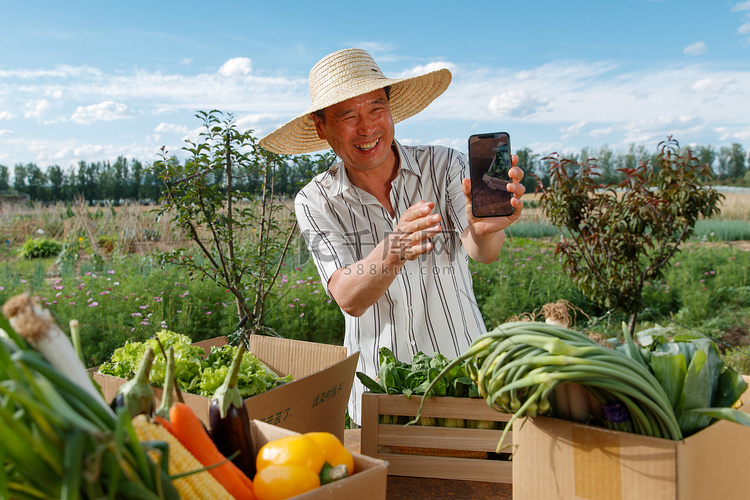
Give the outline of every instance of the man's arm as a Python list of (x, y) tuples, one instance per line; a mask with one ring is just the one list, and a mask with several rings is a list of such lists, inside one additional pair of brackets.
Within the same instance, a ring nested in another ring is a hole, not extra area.
[(512, 182), (507, 185), (508, 191), (514, 195), (511, 201), (514, 211), (512, 215), (504, 217), (477, 218), (473, 216), (471, 205), (471, 181), (466, 178), (462, 180), (462, 187), (466, 202), (466, 212), (468, 225), (461, 235), (462, 242), (467, 253), (473, 260), (484, 263), (491, 263), (498, 257), (505, 240), (504, 230), (519, 218), (522, 212), (523, 204), (520, 198), (525, 192), (525, 188), (520, 182), (523, 177), (523, 171), (516, 166), (518, 159), (514, 154), (512, 160), (513, 167), (508, 171)]
[(360, 316), (385, 293), (407, 260), (413, 260), (433, 249), (433, 243), (428, 240), (443, 231), (440, 225), (441, 219), (440, 214), (430, 214), (434, 207), (432, 202), (420, 201), (405, 212), (400, 219), (396, 230), (381, 241), (368, 256), (354, 264), (340, 268), (331, 275), (328, 284), (328, 290), (344, 312), (352, 316)]

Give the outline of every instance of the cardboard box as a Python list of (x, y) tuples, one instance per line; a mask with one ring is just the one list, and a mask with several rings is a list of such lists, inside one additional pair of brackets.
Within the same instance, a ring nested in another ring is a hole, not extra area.
[[(355, 374), (359, 352), (347, 357), (345, 347), (264, 336), (254, 335), (249, 338), (248, 350), (281, 376), (292, 374), (293, 380), (270, 391), (246, 399), (245, 404), (250, 419), (255, 419), (298, 432), (327, 431), (337, 436), (343, 441), (346, 409)], [(106, 400), (111, 401), (117, 390), (126, 380), (116, 377), (100, 374), (92, 369), (94, 379), (100, 386)], [(183, 393), (184, 400), (196, 413), (204, 425), (208, 426), (209, 398), (191, 394)], [(196, 343), (209, 353), (211, 346), (221, 346), (227, 343), (227, 337), (218, 337), (213, 339)], [(161, 401), (162, 389), (154, 388), (156, 399)]]
[[(389, 475), (478, 481), (502, 483), (510, 483), (513, 478), (509, 454), (512, 449), (508, 445), (507, 454), (494, 454), (502, 436), (502, 428), (512, 415), (498, 412), (489, 407), (484, 399), (439, 397), (426, 399), (421, 415), (427, 417), (500, 421), (500, 430), (440, 427), (379, 423), (379, 415), (397, 415), (408, 416), (410, 421), (416, 414), (422, 398), (417, 396), (390, 395), (363, 393), (362, 404), (361, 451), (365, 455), (385, 460), (389, 463)], [(505, 446), (512, 442), (513, 436), (511, 431), (506, 437)]]
[[(386, 498), (386, 490), (388, 463), (384, 461), (353, 453), (355, 473), (349, 477), (328, 484), (303, 494), (293, 497), (294, 500), (318, 500), (345, 499), (370, 500), (381, 500)], [(267, 442), (284, 436), (294, 434), (293, 432), (256, 420), (251, 422), (251, 429), (253, 433), (257, 450)]]
[[(750, 454), (750, 428), (727, 421), (718, 421), (703, 430), (680, 441), (674, 441), (609, 430), (549, 417), (538, 417), (514, 423), (513, 500), (534, 500), (544, 498), (570, 500), (651, 500), (674, 499), (678, 500), (743, 499), (750, 498), (750, 477), (747, 473), (747, 459)], [(750, 413), (750, 404), (745, 404), (741, 410)]]

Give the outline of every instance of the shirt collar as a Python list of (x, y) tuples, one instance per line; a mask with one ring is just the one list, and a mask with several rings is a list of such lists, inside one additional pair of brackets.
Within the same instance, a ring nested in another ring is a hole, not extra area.
[[(329, 181), (329, 188), (334, 196), (341, 195), (354, 187), (347, 174), (346, 169), (342, 161), (338, 161), (329, 171), (330, 176)], [(421, 177), (421, 171), (415, 157), (410, 150), (406, 148), (394, 139), (394, 142), (399, 159), (399, 171), (397, 177), (405, 171)]]

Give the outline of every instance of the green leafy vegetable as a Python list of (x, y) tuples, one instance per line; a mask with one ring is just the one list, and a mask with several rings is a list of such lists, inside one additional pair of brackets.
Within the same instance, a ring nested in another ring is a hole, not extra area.
[[(155, 337), (142, 342), (129, 342), (114, 351), (110, 361), (103, 363), (99, 368), (100, 373), (128, 379), (132, 378), (146, 349), (150, 348), (160, 354), (159, 341), (165, 349), (172, 347), (174, 351), (174, 372), (177, 384), (182, 391), (207, 397), (211, 397), (218, 387), (223, 383), (232, 359), (237, 350), (236, 346), (226, 345), (212, 348), (207, 356), (203, 348), (193, 345), (189, 336), (162, 329)], [(248, 397), (265, 392), (291, 380), (291, 376), (281, 377), (268, 368), (263, 362), (250, 352), (246, 352), (243, 356), (237, 386), (243, 398)], [(163, 355), (157, 355), (151, 370), (151, 384), (163, 388), (166, 374), (166, 362)]]

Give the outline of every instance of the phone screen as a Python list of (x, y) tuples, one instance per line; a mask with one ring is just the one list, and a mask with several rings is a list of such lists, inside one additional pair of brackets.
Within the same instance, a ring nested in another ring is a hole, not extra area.
[(513, 208), (510, 202), (513, 195), (507, 190), (507, 185), (510, 181), (508, 173), (511, 167), (510, 135), (504, 132), (472, 135), (469, 139), (469, 153), (471, 188), (472, 210), (474, 217), (481, 217), (507, 216), (513, 214)]

